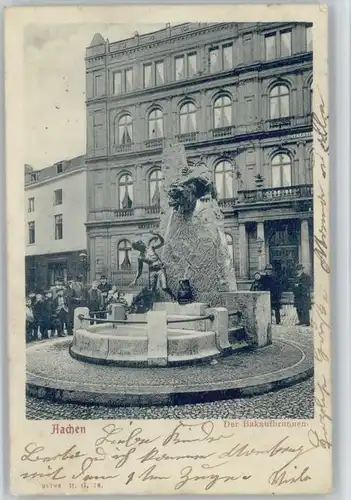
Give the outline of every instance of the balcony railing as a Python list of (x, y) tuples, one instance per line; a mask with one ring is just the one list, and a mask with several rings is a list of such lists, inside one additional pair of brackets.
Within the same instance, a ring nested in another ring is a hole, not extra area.
[(271, 129), (288, 127), (292, 125), (292, 117), (288, 116), (290, 117), (279, 117), (281, 118), (272, 119), (268, 121), (270, 130)]
[(212, 136), (215, 138), (221, 137), (230, 136), (234, 134), (234, 127), (232, 126), (228, 126), (226, 127), (216, 128), (212, 130)]
[(238, 203), (262, 202), (263, 201), (276, 201), (294, 199), (309, 198), (313, 198), (313, 185), (301, 185), (297, 186), (291, 186), (272, 188), (265, 188), (253, 190), (238, 191)]
[(158, 205), (152, 205), (154, 206), (149, 206), (145, 207), (145, 213), (148, 214), (159, 214), (160, 212), (160, 206)]
[(163, 138), (154, 138), (156, 139), (151, 139), (145, 142), (145, 146), (147, 149), (162, 148), (163, 146)]
[(125, 209), (118, 209), (114, 211), (115, 218), (116, 217), (126, 217), (133, 216), (134, 214), (134, 208), (127, 208)]
[(196, 132), (192, 132), (190, 133), (186, 133), (177, 135), (177, 139), (179, 143), (187, 143), (196, 142), (197, 140), (198, 133)]
[(218, 202), (219, 206), (223, 209), (229, 209), (233, 207), (236, 204), (237, 200), (236, 198), (228, 198), (224, 199), (220, 199)]
[(115, 147), (115, 151), (116, 153), (123, 152), (130, 152), (132, 149), (133, 144), (132, 143), (128, 143), (126, 144), (116, 145)]
[[(232, 209), (239, 204), (243, 204), (269, 202), (290, 200), (309, 199), (313, 199), (313, 188), (312, 184), (306, 184), (304, 185), (290, 186), (271, 188), (261, 188), (250, 190), (239, 190), (236, 198), (229, 198), (219, 199), (218, 202), (219, 206), (224, 210)], [(123, 218), (133, 216), (135, 215), (135, 208), (126, 208), (114, 210), (114, 216), (118, 218)], [(145, 215), (160, 214), (160, 205), (150, 205), (152, 206), (139, 207)], [(207, 200), (203, 199), (204, 203)]]

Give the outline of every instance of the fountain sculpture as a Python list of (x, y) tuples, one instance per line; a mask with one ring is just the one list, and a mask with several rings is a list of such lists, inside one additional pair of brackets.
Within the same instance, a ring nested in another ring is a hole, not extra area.
[(215, 306), (221, 304), (220, 293), (226, 291), (237, 291), (235, 274), (231, 261), (224, 230), (224, 218), (217, 201), (216, 191), (212, 179), (212, 174), (203, 162), (191, 168), (187, 163), (183, 146), (175, 145), (164, 152), (163, 175), (164, 179), (161, 194), (161, 211), (160, 232), (165, 235), (165, 244), (162, 257), (166, 266), (170, 289), (177, 289), (180, 280), (189, 279), (194, 293), (194, 300)]
[[(268, 293), (255, 293), (256, 297), (249, 308), (246, 299), (239, 301), (244, 314), (242, 324), (238, 324), (239, 311), (236, 298), (242, 294), (238, 290), (224, 231), (223, 216), (217, 201), (216, 192), (209, 169), (203, 163), (190, 167), (187, 162), (183, 145), (169, 146), (164, 152), (163, 169), (163, 184), (161, 192), (161, 210), (160, 233), (152, 233), (152, 238), (147, 243), (141, 240), (133, 242), (133, 249), (139, 252), (139, 267), (134, 284), (138, 279), (145, 264), (149, 267), (150, 293), (161, 295), (161, 300), (154, 302), (151, 310), (143, 314), (129, 314), (126, 322), (118, 316), (119, 308), (115, 307), (109, 318), (112, 322), (90, 326), (86, 320), (89, 311), (76, 309), (76, 329), (70, 352), (73, 357), (84, 361), (132, 366), (165, 366), (203, 361), (231, 351), (235, 342), (235, 331), (246, 329), (246, 338), (250, 344), (259, 347), (270, 343), (270, 309)], [(228, 303), (232, 305), (228, 313)]]

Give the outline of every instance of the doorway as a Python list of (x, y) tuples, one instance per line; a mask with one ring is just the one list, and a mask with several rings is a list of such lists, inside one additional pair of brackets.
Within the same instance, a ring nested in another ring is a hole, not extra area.
[(299, 231), (298, 224), (294, 221), (277, 221), (270, 227), (269, 236), (269, 252), (270, 262), (273, 267), (276, 276), (280, 278), (282, 289), (282, 291), (286, 291), (291, 290), (291, 287), (294, 281), (296, 270), (295, 271), (296, 265), (299, 261)]
[(64, 282), (66, 281), (67, 277), (67, 262), (62, 262), (58, 263), (52, 262), (48, 264), (48, 276), (49, 286), (50, 286), (54, 285), (56, 280), (58, 279)]

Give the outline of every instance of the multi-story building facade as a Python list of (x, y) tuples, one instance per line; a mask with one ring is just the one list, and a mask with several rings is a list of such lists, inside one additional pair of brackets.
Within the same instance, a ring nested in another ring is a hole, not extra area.
[(135, 256), (131, 249), (131, 240), (158, 226), (159, 219), (158, 194), (161, 181), (162, 148), (168, 143), (180, 142), (184, 144), (189, 162), (205, 161), (212, 170), (220, 201), (225, 217), (225, 228), (240, 287), (248, 287), (254, 272), (269, 262), (284, 276), (287, 289), (297, 262), (302, 262), (308, 272), (312, 274), (312, 222), (313, 218), (312, 185), (312, 26), (304, 23), (188, 23), (172, 27), (168, 25), (159, 31), (111, 43), (96, 34), (86, 52), (88, 219), (88, 250), (92, 277), (107, 270), (110, 279), (122, 285), (129, 283), (135, 264)]
[(66, 279), (71, 273), (74, 277), (82, 272), (82, 263), (79, 255), (87, 249), (86, 236), (86, 177), (85, 156), (80, 156), (67, 161), (63, 161), (35, 172), (31, 166), (25, 166), (25, 212), (26, 234), (26, 290), (44, 290), (52, 284), (56, 278)]

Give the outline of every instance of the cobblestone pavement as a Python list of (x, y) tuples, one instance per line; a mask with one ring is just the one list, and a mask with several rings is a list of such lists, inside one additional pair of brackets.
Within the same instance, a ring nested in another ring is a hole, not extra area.
[(313, 378), (289, 388), (255, 397), (199, 404), (168, 407), (157, 406), (145, 407), (120, 407), (112, 408), (101, 406), (85, 406), (73, 404), (59, 404), (31, 398), (27, 398), (27, 418), (32, 419), (158, 419), (171, 418), (176, 419), (193, 418), (213, 418), (244, 419), (256, 418), (270, 419), (274, 418), (281, 419), (285, 418), (302, 419), (313, 419)]
[[(230, 380), (240, 381), (245, 387), (245, 380), (249, 381), (251, 377), (260, 377), (260, 383), (272, 372), (286, 370), (286, 377), (291, 375), (290, 367), (302, 360), (302, 352), (293, 345), (276, 342), (264, 349), (246, 350), (239, 352), (235, 355), (221, 358), (217, 364), (211, 366), (207, 363), (193, 366), (175, 366), (164, 369), (152, 368), (118, 367), (92, 364), (77, 361), (70, 356), (68, 350), (72, 339), (68, 338), (58, 341), (41, 342), (28, 349), (27, 369), (30, 374), (27, 382), (35, 384), (54, 379), (62, 389), (77, 391), (99, 391), (99, 387), (104, 387), (104, 392), (121, 393), (124, 389), (128, 392), (136, 387), (145, 389), (152, 387), (155, 393), (163, 390), (167, 392), (173, 387), (177, 393), (192, 387), (196, 390), (201, 391), (211, 390), (213, 384), (227, 387)], [(309, 348), (306, 356), (312, 352)]]
[[(313, 418), (314, 404), (314, 389), (313, 378), (285, 389), (254, 397), (181, 406), (121, 407), (114, 408), (96, 405), (88, 406), (73, 404), (60, 404), (31, 398), (27, 398), (27, 418), (32, 419), (116, 419), (195, 418), (283, 418), (306, 419)], [(289, 339), (294, 340), (302, 344), (306, 343), (312, 336), (312, 329), (304, 327), (289, 328)], [(273, 326), (273, 336), (275, 331), (284, 337), (284, 328), (285, 324), (294, 325), (296, 320), (293, 307), (287, 306), (281, 326)]]
[(291, 305), (283, 305), (282, 309), (281, 310), (281, 323), (284, 325), (290, 326), (294, 326), (298, 320), (297, 315), (295, 308)]

